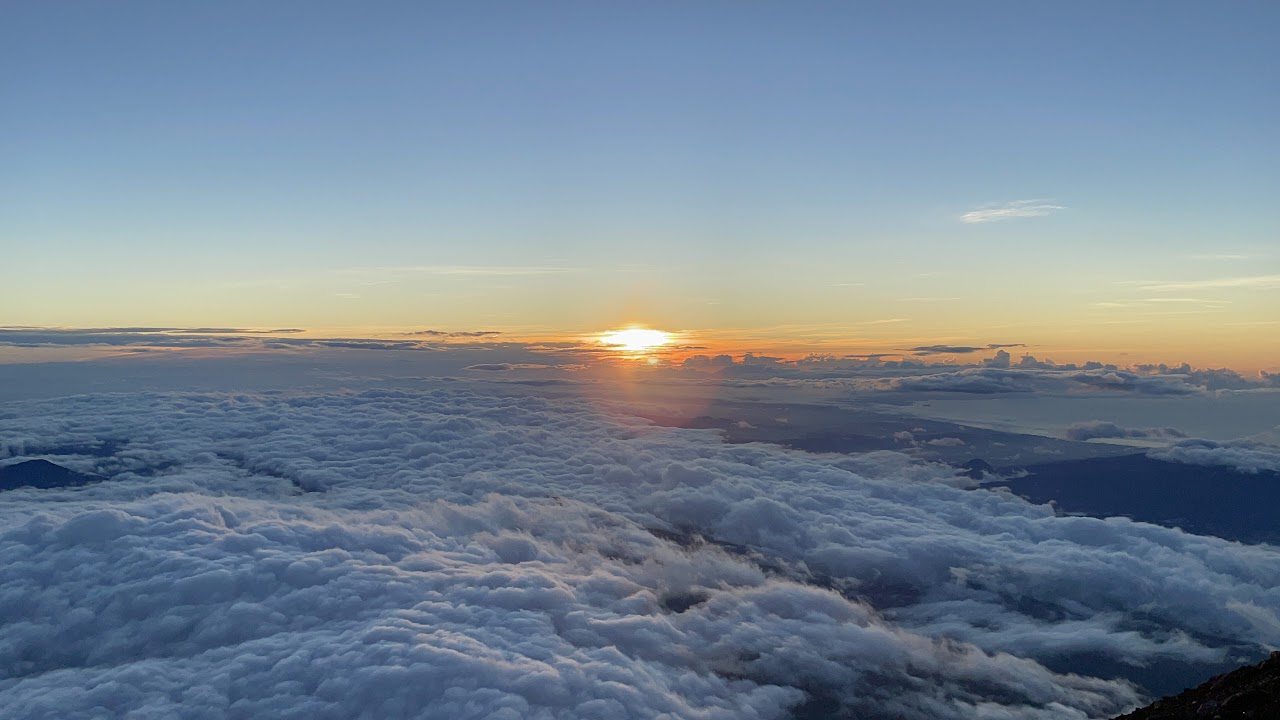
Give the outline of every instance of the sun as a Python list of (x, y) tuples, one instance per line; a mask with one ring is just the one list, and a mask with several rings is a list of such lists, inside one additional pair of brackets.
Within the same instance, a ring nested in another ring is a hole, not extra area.
[(627, 328), (603, 333), (599, 339), (601, 343), (626, 352), (639, 353), (648, 352), (668, 344), (672, 339), (671, 334), (663, 331), (644, 328)]

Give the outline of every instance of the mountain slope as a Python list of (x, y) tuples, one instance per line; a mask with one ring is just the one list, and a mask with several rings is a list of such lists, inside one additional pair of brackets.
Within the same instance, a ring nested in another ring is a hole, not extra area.
[(43, 489), (66, 487), (76, 487), (102, 481), (100, 477), (80, 473), (42, 459), (36, 459), (3, 466), (0, 466), (0, 491), (28, 487)]
[(1273, 652), (1266, 661), (1215, 677), (1195, 688), (1189, 689), (1178, 695), (1159, 700), (1146, 707), (1119, 717), (1114, 720), (1206, 720), (1223, 719), (1275, 720), (1280, 717), (1280, 652)]

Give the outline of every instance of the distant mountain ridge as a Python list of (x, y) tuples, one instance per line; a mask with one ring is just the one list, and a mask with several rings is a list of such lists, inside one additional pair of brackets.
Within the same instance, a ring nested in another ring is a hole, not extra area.
[(11, 490), (26, 487), (41, 489), (49, 489), (69, 487), (77, 487), (103, 481), (102, 477), (77, 472), (43, 459), (34, 459), (0, 467), (0, 491)]
[(1195, 688), (1189, 689), (1178, 695), (1159, 700), (1146, 707), (1118, 717), (1112, 720), (1277, 720), (1280, 716), (1280, 652), (1273, 652), (1269, 658), (1255, 665), (1246, 667), (1215, 677)]

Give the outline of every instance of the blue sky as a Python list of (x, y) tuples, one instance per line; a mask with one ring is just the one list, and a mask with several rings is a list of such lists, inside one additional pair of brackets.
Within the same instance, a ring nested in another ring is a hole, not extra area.
[[(1280, 99), (1274, 87), (1280, 8), (1272, 3), (300, 3), (65, 3), (13, 5), (0, 25), (0, 104), (0, 239), (22, 275), (0, 292), (0, 324), (192, 324), (590, 328), (636, 321), (688, 329), (835, 326), (899, 319), (912, 338), (984, 337), (1001, 324), (1048, 326), (1046, 338), (1097, 327), (1096, 311), (1138, 302), (1142, 283), (1227, 281), (1280, 275), (1276, 248)], [(1277, 321), (1275, 282), (1217, 286), (1167, 304), (1213, 317), (1152, 319), (1171, 347), (1204, 326)], [(963, 222), (966, 213), (1013, 209), (1016, 216), (976, 223)]]

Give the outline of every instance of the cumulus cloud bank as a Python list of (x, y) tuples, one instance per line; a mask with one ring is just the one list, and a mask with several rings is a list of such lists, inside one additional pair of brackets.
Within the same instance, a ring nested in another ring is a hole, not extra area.
[(1239, 440), (1231, 442), (1218, 442), (1205, 439), (1195, 438), (1178, 442), (1168, 447), (1149, 453), (1152, 458), (1195, 465), (1224, 466), (1231, 467), (1241, 472), (1256, 473), (1263, 471), (1273, 471), (1280, 472), (1280, 448), (1273, 445), (1245, 440)]
[(889, 452), (822, 458), (762, 445), (723, 445), (709, 432), (664, 428), (582, 401), (477, 394), (455, 383), (445, 390), (312, 394), (121, 394), (9, 403), (0, 417), (0, 458), (49, 457), (110, 479), (88, 488), (0, 493), (0, 554), (6, 571), (0, 583), (0, 699), (10, 716), (568, 718), (783, 718), (787, 717), (1078, 718), (1106, 716), (1138, 703), (1142, 691), (1113, 672), (1091, 677), (1077, 659), (1100, 656), (1135, 673), (1154, 662), (1213, 663), (1232, 649), (1280, 646), (1280, 553), (1267, 546), (1245, 546), (1120, 519), (1065, 518), (1006, 494), (949, 487), (954, 471)]
[(1065, 434), (1068, 440), (1085, 441), (1093, 439), (1146, 439), (1185, 438), (1186, 434), (1175, 428), (1142, 428), (1124, 427), (1109, 421), (1095, 420), (1075, 423), (1068, 427)]

